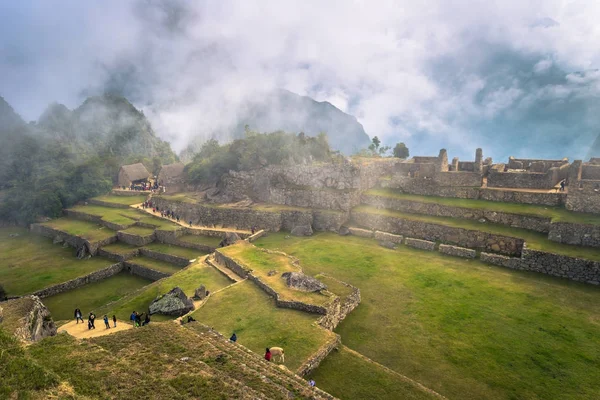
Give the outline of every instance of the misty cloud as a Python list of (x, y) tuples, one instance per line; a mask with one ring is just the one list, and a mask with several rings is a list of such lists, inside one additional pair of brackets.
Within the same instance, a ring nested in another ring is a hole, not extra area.
[(327, 102), (356, 117), (368, 134), (382, 138), (385, 143), (407, 142), (413, 154), (436, 154), (439, 147), (447, 147), (451, 156), (471, 159), (475, 146), (497, 159), (510, 155), (548, 157), (583, 157), (598, 134), (600, 82), (598, 75), (600, 31), (596, 22), (600, 14), (600, 3), (549, 1), (538, 4), (519, 1), (487, 2), (428, 0), (423, 3), (388, 1), (285, 1), (230, 1), (107, 1), (99, 3), (68, 1), (48, 3), (23, 1), (0, 3), (0, 93), (28, 120), (36, 119), (53, 100), (74, 108), (88, 96), (108, 91), (124, 94), (149, 117), (156, 132), (180, 150), (194, 137), (219, 135), (224, 140), (246, 112), (244, 105), (277, 87)]

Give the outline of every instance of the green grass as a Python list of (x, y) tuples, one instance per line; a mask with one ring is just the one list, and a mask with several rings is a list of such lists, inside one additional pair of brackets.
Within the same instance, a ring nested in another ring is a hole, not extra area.
[[(128, 320), (133, 309), (139, 312), (148, 310), (150, 303), (158, 296), (166, 293), (175, 287), (180, 287), (188, 297), (192, 297), (196, 288), (203, 284), (211, 292), (218, 290), (232, 283), (217, 270), (208, 266), (202, 262), (196, 262), (185, 269), (181, 270), (169, 277), (153, 283), (138, 291), (127, 296), (111, 305), (100, 308), (97, 313), (107, 313), (111, 315), (116, 314), (119, 319)], [(172, 319), (173, 317), (153, 315), (152, 320), (159, 320)]]
[(127, 254), (139, 248), (139, 247), (127, 244), (127, 243), (117, 241), (108, 245), (104, 246), (102, 246), (102, 249), (112, 253), (121, 254), (119, 255)]
[(195, 249), (187, 248), (164, 243), (154, 242), (143, 247), (146, 249), (162, 253), (176, 256), (183, 257), (189, 260), (195, 259), (208, 253)]
[[(245, 241), (241, 241), (232, 246), (225, 247), (219, 250), (223, 254), (234, 259), (241, 265), (251, 271), (263, 281), (278, 293), (281, 300), (299, 301), (316, 305), (324, 305), (328, 303), (332, 300), (331, 296), (315, 292), (305, 292), (289, 288), (281, 276), (282, 273), (287, 272), (299, 271), (298, 267), (292, 265), (289, 258), (280, 254), (270, 254)], [(274, 269), (278, 273), (271, 276), (267, 274)]]
[[(43, 299), (44, 304), (48, 307), (54, 320), (68, 320), (73, 319), (73, 315), (75, 308), (80, 308), (84, 316), (100, 307), (105, 305), (110, 302), (118, 300), (127, 294), (145, 286), (153, 282), (138, 276), (123, 272), (97, 282), (90, 283), (79, 288), (49, 297)], [(101, 318), (101, 314), (97, 317)]]
[[(600, 290), (595, 287), (543, 275), (493, 267), (474, 260), (464, 260), (401, 246), (396, 250), (382, 249), (375, 241), (357, 237), (342, 237), (329, 233), (321, 233), (308, 238), (284, 238), (286, 234), (272, 234), (255, 242), (259, 246), (282, 250), (300, 258), (308, 274), (323, 272), (360, 287), (363, 302), (337, 328), (345, 345), (390, 368), (419, 382), (451, 399), (596, 399), (600, 389), (600, 347), (596, 345), (600, 332)], [(324, 363), (316, 372), (331, 381), (344, 381), (347, 371), (335, 363)], [(342, 398), (352, 398), (353, 386), (336, 385)]]
[(103, 240), (116, 235), (116, 231), (114, 231), (101, 225), (91, 222), (72, 219), (64, 217), (49, 221), (42, 224), (43, 225), (60, 230), (74, 236), (78, 236), (93, 242)]
[[(60, 245), (53, 245), (51, 240), (31, 233), (21, 228), (0, 228), (0, 281), (9, 296), (14, 296), (28, 294), (44, 288), (76, 278), (107, 267), (115, 262), (101, 257), (93, 257), (89, 259), (80, 260), (75, 257), (75, 250), (70, 247), (65, 248)], [(18, 234), (18, 237), (9, 237), (9, 234)]]
[(433, 203), (446, 206), (458, 207), (481, 210), (501, 212), (534, 216), (551, 218), (552, 222), (568, 222), (586, 224), (600, 225), (600, 215), (596, 214), (582, 213), (573, 212), (560, 207), (556, 207), (536, 205), (468, 199), (450, 198), (444, 197), (415, 195), (402, 193), (391, 189), (371, 189), (364, 194), (424, 203)]
[(105, 202), (118, 204), (125, 205), (131, 205), (143, 203), (148, 197), (144, 195), (136, 196), (129, 196), (107, 195), (99, 196), (92, 199), (99, 200)]
[(277, 308), (273, 299), (251, 282), (246, 281), (213, 295), (203, 307), (193, 313), (193, 317), (198, 321), (212, 327), (227, 337), (236, 332), (239, 343), (247, 347), (258, 354), (263, 355), (266, 347), (278, 346), (285, 349), (285, 365), (290, 369), (295, 370), (314, 352), (330, 338), (332, 334), (316, 325), (317, 315), (301, 312), (296, 310)]
[(195, 244), (199, 244), (215, 248), (218, 247), (223, 238), (215, 236), (194, 235), (190, 234), (191, 235), (185, 235), (178, 238), (180, 240), (184, 242)]
[(88, 205), (76, 205), (69, 209), (70, 210), (84, 213), (89, 215), (101, 217), (105, 221), (121, 225), (129, 226), (135, 223), (137, 219), (129, 210), (101, 206), (92, 204)]
[(149, 236), (153, 234), (155, 229), (137, 226), (133, 226), (124, 230), (122, 230), (122, 232), (133, 235), (142, 236), (142, 237)]
[(129, 262), (143, 266), (162, 272), (169, 274), (175, 273), (182, 269), (182, 267), (165, 261), (159, 260), (144, 256), (140, 255), (132, 258), (128, 260)]
[(600, 249), (559, 243), (549, 240), (545, 234), (523, 229), (510, 227), (505, 225), (490, 223), (482, 223), (472, 220), (453, 218), (404, 213), (396, 211), (384, 209), (380, 209), (369, 206), (358, 206), (352, 211), (393, 217), (408, 220), (419, 221), (452, 227), (485, 232), (500, 235), (524, 239), (528, 247), (532, 249), (551, 252), (568, 256), (600, 261)]
[[(325, 359), (317, 370), (310, 374), (309, 378), (314, 379), (318, 387), (339, 398), (352, 399), (404, 399), (409, 400), (432, 399), (438, 398), (423, 391), (415, 385), (405, 381), (396, 375), (374, 364), (368, 362), (341, 346), (340, 351), (334, 351)], [(343, 371), (343, 374), (330, 374), (329, 371)]]

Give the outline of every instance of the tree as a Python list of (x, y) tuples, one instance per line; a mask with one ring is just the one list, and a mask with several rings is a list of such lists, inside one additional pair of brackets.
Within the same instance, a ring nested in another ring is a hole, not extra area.
[(393, 150), (394, 157), (405, 159), (409, 157), (409, 150), (406, 146), (405, 143), (401, 142), (402, 143), (397, 143)]
[(369, 146), (369, 150), (376, 154), (378, 151), (379, 147), (381, 143), (378, 137), (376, 136), (374, 136), (372, 140), (371, 146), (370, 144)]

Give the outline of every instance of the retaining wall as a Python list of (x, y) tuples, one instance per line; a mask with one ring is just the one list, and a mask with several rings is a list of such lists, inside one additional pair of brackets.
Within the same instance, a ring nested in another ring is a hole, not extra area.
[(364, 229), (353, 227), (349, 227), (348, 229), (350, 233), (350, 234), (361, 237), (370, 238), (374, 237), (374, 232), (371, 230)]
[(139, 253), (145, 256), (170, 263), (183, 267), (189, 265), (189, 259), (182, 257), (154, 251), (144, 248), (140, 248)]
[(75, 236), (63, 231), (39, 224), (31, 224), (30, 229), (33, 233), (49, 238), (54, 239), (58, 236), (62, 238), (70, 247), (78, 248), (85, 245), (89, 253), (93, 256), (97, 254), (99, 247), (101, 247), (117, 241), (117, 234), (100, 241), (92, 242), (79, 236)]
[(439, 252), (444, 254), (454, 256), (466, 258), (476, 258), (476, 251), (472, 249), (448, 245), (440, 244), (438, 248)]
[(117, 232), (118, 240), (131, 245), (138, 246), (144, 246), (154, 241), (156, 237), (154, 231), (151, 235), (142, 236), (134, 234), (127, 233), (122, 231)]
[(508, 255), (520, 255), (523, 244), (523, 239), (500, 235), (479, 231), (441, 225), (433, 223), (377, 214), (352, 211), (352, 219), (360, 226), (372, 229), (431, 241), (439, 241), (466, 247), (496, 252)]
[(105, 279), (123, 271), (123, 263), (117, 263), (108, 267), (74, 279), (58, 284), (46, 288), (33, 293), (35, 295), (41, 298), (47, 297), (62, 293), (82, 286), (87, 284)]
[(448, 217), (466, 219), (477, 220), (484, 219), (490, 222), (518, 228), (522, 228), (546, 233), (550, 230), (551, 218), (508, 213), (504, 212), (470, 208), (443, 205), (435, 203), (423, 202), (373, 195), (363, 195), (363, 204), (370, 205), (378, 208), (389, 209), (409, 213)]
[(135, 224), (135, 221), (128, 225), (118, 224), (103, 220), (101, 216), (92, 215), (84, 212), (73, 210), (67, 209), (63, 211), (66, 216), (73, 219), (88, 221), (100, 224), (112, 230), (116, 231), (125, 229)]
[(553, 241), (575, 245), (595, 247), (600, 247), (600, 226), (596, 225), (569, 223), (557, 222), (551, 224), (548, 238)]
[(112, 260), (120, 262), (125, 261), (134, 257), (138, 255), (139, 253), (139, 249), (134, 249), (130, 252), (122, 254), (118, 253), (114, 253), (109, 251), (104, 248), (100, 248), (99, 250), (98, 248), (98, 255), (101, 256), (108, 258)]
[(405, 238), (405, 245), (418, 249), (431, 251), (435, 250), (436, 242), (424, 240), (412, 238)]
[(135, 263), (131, 261), (124, 261), (123, 264), (123, 270), (130, 272), (130, 273), (152, 281), (156, 281), (171, 276), (169, 274), (146, 267)]
[(500, 190), (481, 188), (479, 199), (484, 200), (503, 202), (527, 204), (532, 204), (552, 206), (560, 206), (565, 204), (567, 197), (566, 193), (562, 192), (544, 193), (527, 192), (508, 190)]
[(296, 374), (300, 376), (305, 376), (317, 368), (324, 359), (341, 343), (341, 339), (339, 335), (335, 334), (334, 338), (333, 338), (322, 346), (306, 361), (296, 370)]
[(382, 241), (386, 241), (398, 244), (402, 244), (404, 239), (403, 236), (379, 231), (375, 231), (374, 234), (374, 238), (377, 240)]
[(523, 248), (522, 261), (525, 265), (525, 269), (531, 271), (538, 272), (561, 277), (573, 280), (597, 285), (600, 284), (600, 262), (588, 260), (529, 249)]

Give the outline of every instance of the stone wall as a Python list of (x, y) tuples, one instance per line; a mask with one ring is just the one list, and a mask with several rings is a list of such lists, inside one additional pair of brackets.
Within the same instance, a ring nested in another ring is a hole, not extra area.
[(525, 266), (521, 259), (522, 258), (510, 257), (497, 254), (482, 252), (480, 254), (480, 260), (484, 262), (503, 267), (513, 269), (521, 270), (525, 269)]
[(346, 287), (351, 289), (351, 293), (344, 297), (338, 297), (328, 309), (327, 314), (319, 319), (319, 325), (329, 330), (333, 331), (346, 317), (352, 311), (361, 303), (361, 296), (359, 288), (337, 279), (331, 276), (326, 275), (328, 279), (334, 280)]
[(517, 191), (505, 190), (487, 189), (481, 188), (479, 199), (484, 200), (526, 204), (534, 204), (552, 206), (560, 206), (565, 204), (567, 197), (566, 193), (562, 192), (554, 193), (536, 193)]
[(431, 251), (435, 250), (436, 243), (432, 241), (423, 240), (419, 239), (411, 238), (406, 237), (408, 238), (405, 238), (405, 244), (410, 247), (416, 248), (418, 249)]
[(118, 231), (119, 230), (123, 230), (129, 227), (134, 224), (126, 225), (118, 224), (103, 220), (102, 217), (93, 215), (86, 213), (78, 211), (67, 209), (63, 211), (65, 215), (70, 218), (80, 220), (93, 222), (104, 226), (112, 230)]
[(117, 235), (112, 236), (100, 241), (92, 242), (78, 236), (71, 235), (63, 231), (39, 224), (31, 224), (30, 228), (31, 232), (38, 234), (38, 235), (53, 239), (53, 240), (58, 237), (62, 238), (68, 245), (75, 248), (79, 248), (82, 246), (86, 246), (89, 254), (96, 255), (100, 247), (113, 243), (117, 241)]
[(186, 258), (159, 252), (150, 250), (146, 248), (140, 248), (139, 253), (145, 256), (155, 259), (163, 261), (179, 266), (184, 267), (189, 265), (189, 260)]
[(471, 249), (460, 247), (448, 245), (440, 244), (438, 248), (439, 252), (444, 254), (454, 256), (466, 258), (476, 258), (476, 251)]
[(111, 192), (112, 195), (121, 196), (131, 196), (150, 195), (152, 191), (141, 191), (129, 190), (113, 189)]
[(600, 165), (590, 164), (582, 164), (582, 168), (581, 179), (588, 180), (600, 180)]
[(132, 261), (124, 261), (123, 264), (123, 270), (130, 272), (130, 273), (152, 281), (156, 281), (171, 276), (169, 274), (159, 271), (137, 264)]
[(584, 180), (576, 181), (570, 180), (566, 205), (566, 209), (578, 212), (595, 213), (600, 213), (600, 181), (592, 181)]
[(440, 185), (439, 182), (433, 179), (413, 178), (406, 176), (393, 175), (391, 179), (381, 179), (379, 182), (379, 186), (383, 188), (397, 189), (402, 192), (406, 193), (430, 196), (434, 196), (458, 198), (475, 199), (479, 198), (479, 188), (473, 187), (457, 187)]
[(546, 173), (526, 172), (505, 172), (495, 171), (491, 170), (488, 175), (487, 182), (487, 187), (512, 188), (543, 189), (553, 188), (554, 184)]
[(117, 263), (108, 267), (74, 279), (58, 284), (46, 288), (38, 291), (33, 294), (41, 298), (47, 297), (62, 293), (82, 286), (87, 284), (105, 279), (114, 275), (122, 271), (123, 267), (123, 263)]
[(386, 241), (398, 244), (402, 244), (404, 239), (403, 236), (379, 231), (375, 231), (374, 234), (374, 238), (377, 240), (382, 241)]
[(525, 265), (524, 269), (531, 271), (538, 272), (596, 285), (600, 284), (600, 262), (582, 259), (529, 249), (525, 247), (523, 250), (522, 261)]
[(144, 246), (154, 241), (156, 236), (155, 237), (155, 233), (143, 236), (135, 234), (128, 233), (120, 230), (117, 234), (118, 240), (125, 243), (136, 246)]
[(553, 241), (575, 245), (595, 247), (600, 247), (600, 226), (596, 225), (570, 223), (556, 222), (551, 224), (548, 238)]
[(183, 203), (170, 201), (158, 196), (152, 199), (162, 208), (166, 207), (181, 215), (184, 221), (192, 220), (194, 224), (235, 228), (249, 230), (254, 227), (275, 232), (282, 230), (291, 231), (295, 226), (304, 225), (311, 225), (316, 231), (337, 231), (346, 220), (347, 214), (330, 210), (323, 210), (275, 208), (271, 211), (244, 207), (217, 207), (212, 205)]
[(320, 364), (331, 352), (334, 348), (338, 347), (341, 342), (340, 335), (334, 334), (335, 336), (323, 345), (306, 361), (296, 370), (296, 374), (300, 376), (305, 376), (317, 368)]
[(451, 171), (453, 172), (439, 172), (434, 175), (433, 179), (441, 186), (454, 186), (461, 187), (459, 186), (475, 187), (479, 188), (482, 184), (482, 174), (477, 172), (457, 171), (458, 172)]
[(374, 237), (374, 233), (373, 230), (369, 230), (360, 228), (352, 227), (347, 228), (349, 229), (350, 234), (361, 237), (370, 238)]
[(374, 195), (368, 195), (364, 194), (362, 197), (364, 204), (379, 208), (395, 210), (408, 213), (476, 220), (484, 219), (490, 222), (514, 227), (527, 229), (547, 233), (550, 228), (551, 218), (543, 217), (531, 216), (479, 209), (450, 206), (434, 203), (428, 203)]
[(109, 251), (104, 248), (99, 248), (97, 254), (100, 256), (105, 257), (112, 260), (120, 262), (125, 261), (139, 255), (139, 249), (134, 249), (131, 251), (127, 253), (119, 254), (121, 253), (114, 253)]
[(406, 237), (418, 238), (433, 241), (439, 241), (466, 247), (496, 252), (509, 255), (520, 255), (523, 244), (523, 239), (473, 230), (441, 225), (433, 223), (377, 214), (352, 211), (352, 219), (360, 226), (375, 230), (379, 230), (391, 233), (403, 235)]

